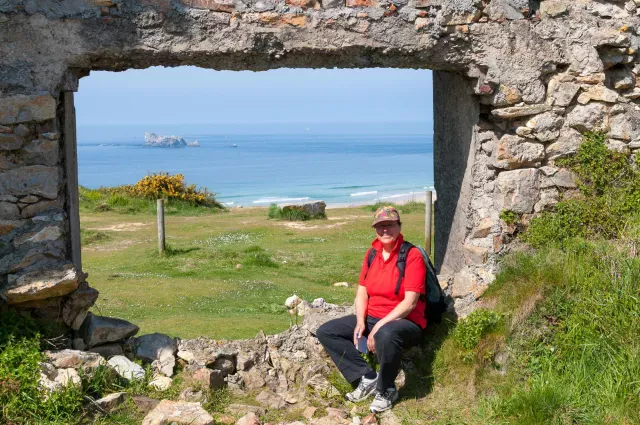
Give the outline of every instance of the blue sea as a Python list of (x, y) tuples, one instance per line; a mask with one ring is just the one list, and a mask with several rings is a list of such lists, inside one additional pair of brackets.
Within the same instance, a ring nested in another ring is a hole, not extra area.
[[(132, 184), (151, 172), (183, 173), (187, 183), (207, 188), (217, 194), (216, 198), (230, 206), (267, 206), (271, 203), (281, 203), (323, 199), (328, 205), (352, 205), (421, 197), (424, 190), (433, 186), (433, 137), (420, 126), (403, 126), (403, 131), (395, 133), (388, 129), (381, 131), (374, 126), (340, 126), (316, 128), (301, 126), (272, 126), (266, 129), (238, 126), (225, 128), (167, 127), (161, 129), (134, 127), (103, 126), (99, 127), (78, 127), (79, 184), (88, 188)], [(191, 141), (197, 140), (201, 147), (164, 149), (144, 147), (144, 131), (152, 131), (162, 135), (176, 135)]]

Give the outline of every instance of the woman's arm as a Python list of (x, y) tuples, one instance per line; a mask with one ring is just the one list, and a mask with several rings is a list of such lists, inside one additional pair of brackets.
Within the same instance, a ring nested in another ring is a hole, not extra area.
[(355, 303), (357, 323), (354, 332), (354, 344), (358, 345), (357, 344), (357, 339), (362, 336), (365, 330), (366, 324), (367, 311), (368, 301), (368, 295), (366, 287), (358, 284), (357, 295), (356, 293)]

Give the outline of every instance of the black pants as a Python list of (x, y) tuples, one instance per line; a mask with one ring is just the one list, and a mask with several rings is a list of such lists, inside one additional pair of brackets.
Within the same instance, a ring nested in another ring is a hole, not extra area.
[[(422, 330), (418, 325), (406, 319), (401, 319), (387, 323), (378, 330), (374, 336), (377, 360), (380, 366), (377, 390), (383, 391), (394, 386), (394, 382), (400, 370), (402, 349), (411, 347), (419, 344), (422, 338)], [(357, 321), (355, 314), (326, 322), (316, 332), (317, 338), (331, 357), (337, 367), (348, 382), (353, 383), (372, 370), (368, 363), (362, 358), (353, 341), (353, 336)], [(367, 316), (364, 336), (368, 336), (371, 330), (380, 319)]]

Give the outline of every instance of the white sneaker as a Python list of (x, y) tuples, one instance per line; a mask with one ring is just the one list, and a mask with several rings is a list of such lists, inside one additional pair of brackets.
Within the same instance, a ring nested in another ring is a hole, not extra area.
[(376, 373), (376, 378), (368, 379), (363, 376), (361, 379), (359, 384), (356, 389), (352, 392), (346, 394), (346, 398), (350, 401), (355, 403), (364, 400), (368, 397), (375, 392), (377, 380), (378, 377)]
[(393, 388), (389, 388), (383, 392), (376, 392), (374, 400), (370, 406), (370, 411), (373, 413), (379, 413), (390, 409), (393, 405), (399, 398), (399, 394), (396, 388), (392, 387)]

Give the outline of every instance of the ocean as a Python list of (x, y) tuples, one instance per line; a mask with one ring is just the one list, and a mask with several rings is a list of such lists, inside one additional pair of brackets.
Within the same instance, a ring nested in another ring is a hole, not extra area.
[(197, 140), (201, 147), (177, 148), (144, 148), (144, 133), (141, 129), (105, 127), (78, 129), (78, 161), (80, 185), (90, 188), (134, 183), (151, 172), (183, 173), (187, 183), (207, 188), (215, 193), (218, 200), (230, 206), (267, 206), (272, 203), (284, 203), (311, 200), (323, 200), (329, 205), (353, 205), (422, 197), (425, 189), (433, 187), (433, 134), (421, 133), (390, 134), (364, 129), (361, 134), (357, 131), (318, 131), (308, 128), (290, 129), (280, 132), (272, 130), (261, 134), (248, 128), (246, 134), (239, 134), (243, 128), (236, 129), (234, 134), (219, 131), (214, 134), (194, 128), (182, 128), (180, 133), (159, 133), (163, 135), (176, 134), (190, 141)]

